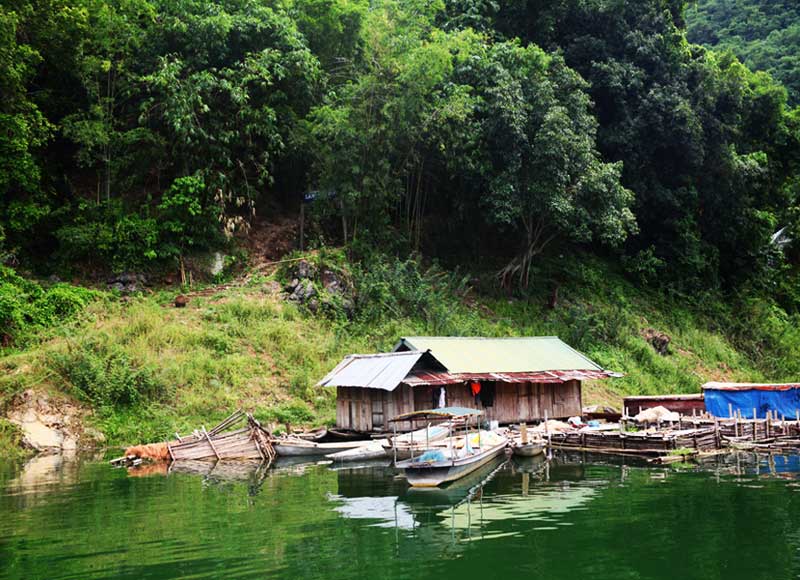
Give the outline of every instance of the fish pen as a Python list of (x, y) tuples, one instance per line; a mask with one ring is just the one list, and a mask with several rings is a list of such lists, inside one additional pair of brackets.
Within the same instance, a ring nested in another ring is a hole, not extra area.
[(716, 451), (721, 447), (716, 429), (712, 428), (682, 429), (670, 429), (659, 431), (647, 431), (641, 432), (581, 430), (573, 432), (554, 432), (549, 435), (550, 446), (555, 449), (564, 449), (606, 453), (650, 456), (655, 455), (667, 455), (677, 450), (688, 449), (699, 453)]
[(700, 454), (710, 453), (727, 448), (739, 450), (743, 449), (771, 453), (800, 452), (800, 415), (793, 420), (780, 419), (771, 411), (766, 412), (765, 418), (743, 418), (740, 411), (731, 409), (730, 417), (722, 418), (705, 415), (678, 416), (677, 420), (639, 423), (635, 425), (639, 431), (628, 431), (631, 419), (624, 414), (618, 427), (603, 430), (585, 429), (553, 432), (548, 434), (551, 448), (565, 449), (625, 455), (655, 456), (672, 455), (678, 450)]
[(763, 442), (779, 438), (800, 439), (800, 418), (796, 417), (792, 420), (787, 420), (783, 417), (779, 418), (771, 412), (767, 412), (766, 417), (762, 419), (743, 418), (740, 412), (731, 410), (731, 416), (726, 418), (710, 417), (681, 417), (681, 425), (690, 425), (695, 428), (712, 427), (718, 429), (722, 441), (741, 441), (746, 440), (754, 442)]

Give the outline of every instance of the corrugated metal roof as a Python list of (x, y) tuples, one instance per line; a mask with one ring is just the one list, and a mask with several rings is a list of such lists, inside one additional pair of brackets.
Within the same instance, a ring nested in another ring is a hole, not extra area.
[(327, 375), (317, 384), (318, 386), (337, 387), (356, 387), (380, 389), (392, 392), (406, 377), (418, 361), (429, 353), (422, 351), (409, 351), (404, 352), (362, 355), (356, 354), (347, 356)]
[(521, 383), (525, 382), (558, 384), (573, 380), (581, 381), (602, 379), (622, 376), (621, 374), (609, 371), (584, 370), (524, 372), (502, 373), (455, 373), (420, 370), (415, 370), (402, 382), (412, 387), (446, 385), (463, 382), (474, 381), (497, 381), (507, 383)]
[(701, 389), (722, 390), (754, 390), (777, 391), (782, 391), (800, 388), (800, 383), (736, 383), (714, 382), (708, 382), (703, 385)]
[(433, 356), (445, 366), (450, 373), (501, 373), (590, 370), (603, 371), (600, 366), (556, 337), (485, 338), (479, 337), (403, 337), (393, 350), (406, 349), (414, 351), (430, 351)]

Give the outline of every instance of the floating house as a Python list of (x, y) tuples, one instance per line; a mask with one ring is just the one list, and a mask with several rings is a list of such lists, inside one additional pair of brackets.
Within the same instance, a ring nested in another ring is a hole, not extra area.
[(670, 411), (677, 412), (683, 415), (690, 415), (697, 414), (701, 415), (706, 411), (703, 393), (696, 393), (694, 394), (646, 395), (640, 395), (624, 397), (623, 402), (623, 406), (627, 414), (634, 415), (646, 409), (657, 407), (664, 407)]
[(564, 418), (582, 414), (581, 385), (584, 380), (595, 380), (621, 375), (604, 369), (556, 337), (503, 338), (408, 337), (400, 339), (391, 353), (346, 356), (318, 385), (337, 389), (337, 428), (365, 432), (388, 430), (388, 420), (395, 416), (425, 409), (452, 406), (482, 409), (485, 419), (502, 424), (535, 421), (545, 418)]
[(800, 383), (733, 383), (709, 382), (702, 386), (706, 410), (711, 414), (718, 417), (730, 417), (732, 413), (741, 413), (742, 418), (751, 419), (755, 418), (764, 419), (769, 410), (774, 418), (783, 417), (794, 419), (800, 415)]

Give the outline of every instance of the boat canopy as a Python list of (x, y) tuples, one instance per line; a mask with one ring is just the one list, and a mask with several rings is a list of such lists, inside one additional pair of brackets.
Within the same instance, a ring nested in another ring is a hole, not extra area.
[(465, 417), (478, 416), (483, 414), (482, 410), (463, 407), (445, 407), (437, 409), (419, 410), (399, 415), (389, 421), (403, 421), (407, 420), (431, 418), (442, 419), (449, 419)]

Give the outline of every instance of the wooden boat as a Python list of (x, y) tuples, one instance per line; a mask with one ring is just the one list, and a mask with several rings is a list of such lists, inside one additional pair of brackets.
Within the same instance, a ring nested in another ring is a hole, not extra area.
[(389, 441), (385, 439), (366, 442), (358, 447), (326, 455), (325, 457), (334, 461), (345, 462), (366, 461), (386, 458), (388, 455), (385, 446)]
[(446, 441), (435, 441), (420, 456), (395, 463), (398, 469), (402, 469), (407, 480), (413, 487), (435, 487), (461, 478), (473, 472), (502, 454), (509, 443), (508, 438), (495, 432), (476, 430), (470, 434), (469, 427), (471, 419), (476, 421), (483, 411), (473, 409), (453, 407), (440, 409), (416, 411), (395, 417), (392, 421), (411, 421), (425, 419), (464, 422), (467, 434), (453, 438), (452, 431)]
[(278, 456), (322, 456), (348, 450), (354, 449), (364, 445), (364, 441), (346, 441), (326, 443), (319, 443), (292, 437), (272, 440), (273, 446)]
[(536, 456), (544, 452), (545, 445), (543, 441), (539, 440), (535, 440), (524, 444), (518, 441), (514, 441), (511, 446), (513, 454), (517, 456), (528, 457)]
[(323, 427), (316, 430), (298, 433), (294, 433), (293, 436), (309, 441), (320, 441), (324, 439), (328, 434), (328, 430)]
[(397, 467), (403, 470), (407, 480), (413, 487), (436, 487), (445, 483), (457, 480), (471, 473), (504, 453), (509, 441), (505, 440), (495, 445), (476, 449), (473, 453), (469, 453), (462, 457), (448, 458), (438, 461), (425, 461), (423, 456), (396, 463)]
[(362, 441), (365, 439), (365, 435), (356, 431), (335, 429), (333, 428), (328, 428), (325, 439), (330, 442), (345, 441)]

